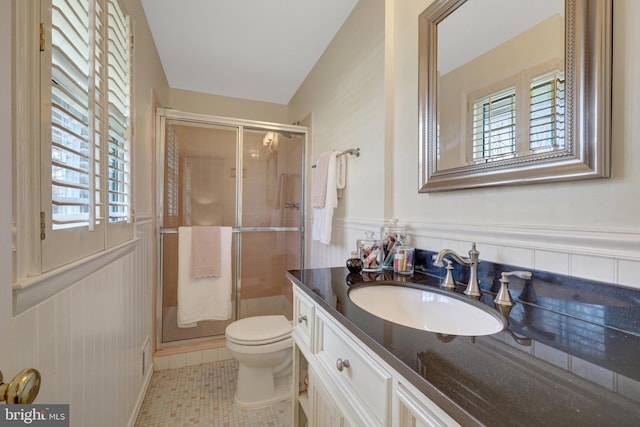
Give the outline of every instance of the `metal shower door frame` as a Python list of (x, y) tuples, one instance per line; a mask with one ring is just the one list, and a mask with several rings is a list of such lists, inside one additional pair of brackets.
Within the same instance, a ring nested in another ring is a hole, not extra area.
[(306, 155), (309, 133), (308, 128), (303, 126), (273, 123), (186, 112), (172, 109), (159, 108), (156, 112), (156, 125), (155, 134), (156, 150), (155, 157), (156, 207), (155, 217), (156, 239), (156, 288), (155, 309), (156, 349), (163, 348), (162, 334), (163, 254), (163, 234), (177, 234), (177, 229), (163, 229), (164, 218), (165, 160), (165, 132), (167, 120), (176, 120), (201, 124), (224, 126), (231, 128), (236, 128), (237, 135), (236, 148), (236, 171), (243, 171), (243, 138), (244, 130), (286, 132), (304, 136), (301, 153), (301, 180), (300, 227), (242, 227), (242, 202), (243, 198), (242, 173), (236, 173), (235, 226), (232, 231), (235, 241), (235, 270), (233, 287), (235, 295), (235, 321), (240, 317), (241, 273), (242, 233), (248, 232), (283, 231), (299, 231), (301, 236), (300, 249), (300, 269), (304, 268), (306, 256), (305, 230), (306, 216)]

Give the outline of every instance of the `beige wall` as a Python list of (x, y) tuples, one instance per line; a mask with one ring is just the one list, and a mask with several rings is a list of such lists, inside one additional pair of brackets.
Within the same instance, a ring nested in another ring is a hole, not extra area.
[[(640, 183), (640, 169), (631, 167), (632, 160), (640, 158), (640, 146), (636, 142), (640, 129), (640, 123), (634, 119), (639, 113), (637, 100), (640, 93), (640, 83), (637, 79), (640, 62), (632, 49), (638, 38), (638, 31), (634, 22), (640, 18), (640, 3), (630, 0), (617, 1), (614, 10), (614, 53), (613, 146), (612, 179), (575, 182), (450, 192), (439, 194), (417, 194), (415, 184), (409, 187), (395, 186), (394, 201), (397, 211), (408, 214), (410, 218), (437, 223), (492, 224), (608, 230), (620, 232), (639, 233), (640, 218), (637, 214), (640, 204), (637, 188)], [(405, 29), (396, 33), (395, 48), (398, 55), (395, 64), (396, 100), (396, 165), (415, 165), (418, 136), (416, 91), (417, 77), (417, 15), (431, 2), (427, 0), (396, 1), (397, 15), (396, 27)], [(397, 179), (417, 184), (417, 169), (413, 167), (398, 168)]]
[(134, 204), (137, 217), (150, 217), (154, 209), (155, 201), (154, 195), (155, 183), (155, 173), (150, 160), (155, 158), (155, 111), (156, 105), (162, 106), (169, 102), (169, 86), (152, 38), (140, 0), (132, 0), (127, 2), (127, 7), (133, 21), (134, 37), (134, 112), (134, 132), (133, 145), (134, 167)]
[[(383, 0), (366, 0), (358, 3), (345, 23), (292, 99), (289, 105), (289, 121), (298, 120), (311, 114), (311, 141), (309, 155), (313, 164), (321, 153), (330, 150), (344, 150), (350, 148), (362, 148), (360, 157), (348, 156), (347, 161), (347, 186), (334, 215), (334, 226), (339, 232), (333, 233), (332, 242), (339, 247), (346, 245), (355, 251), (356, 242), (349, 238), (345, 239), (339, 231), (340, 223), (346, 218), (368, 222), (373, 218), (377, 220), (382, 217), (384, 208), (384, 171), (387, 160), (384, 153), (385, 126), (384, 79), (384, 29), (385, 21)], [(326, 249), (314, 243), (317, 252)], [(364, 230), (360, 233), (364, 238)]]
[(218, 116), (277, 123), (287, 123), (287, 106), (279, 104), (248, 100), (208, 94), (172, 88), (170, 92), (170, 103), (164, 106), (182, 111), (213, 115)]
[[(484, 259), (637, 287), (640, 267), (640, 169), (632, 164), (640, 158), (640, 122), (636, 119), (640, 113), (640, 83), (637, 78), (640, 68), (640, 60), (633, 49), (640, 37), (636, 22), (640, 17), (640, 1), (617, 0), (614, 9), (613, 126), (612, 177), (608, 179), (466, 190), (418, 195), (418, 15), (430, 4), (430, 0), (387, 0), (383, 1), (361, 1), (290, 103), (290, 117), (312, 113), (313, 159), (323, 150), (357, 145), (363, 150), (360, 159), (350, 159), (346, 195), (334, 217), (334, 240), (329, 247), (312, 246), (311, 265), (343, 265), (363, 229), (378, 230), (384, 219), (395, 217), (411, 227), (415, 246), (435, 250), (448, 246), (463, 252), (468, 251), (470, 241), (477, 241)], [(391, 190), (380, 192), (382, 177)], [(393, 137), (386, 140), (382, 135), (390, 133)], [(386, 83), (392, 88), (383, 92)]]

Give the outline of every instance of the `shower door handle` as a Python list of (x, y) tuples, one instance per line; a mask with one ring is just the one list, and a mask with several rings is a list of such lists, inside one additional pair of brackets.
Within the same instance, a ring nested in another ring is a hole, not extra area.
[(297, 203), (285, 203), (284, 207), (287, 208), (294, 208), (299, 210), (300, 208), (299, 203), (295, 202)]

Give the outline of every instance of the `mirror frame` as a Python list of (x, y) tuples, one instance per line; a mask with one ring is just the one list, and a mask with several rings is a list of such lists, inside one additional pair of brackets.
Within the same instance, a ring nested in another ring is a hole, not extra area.
[(613, 29), (612, 0), (565, 0), (565, 31), (566, 125), (565, 132), (567, 144), (564, 150), (481, 164), (443, 170), (437, 170), (437, 93), (438, 89), (437, 56), (437, 25), (468, 0), (436, 0), (419, 15), (419, 193), (494, 186), (539, 183), (610, 177), (612, 69), (612, 35)]

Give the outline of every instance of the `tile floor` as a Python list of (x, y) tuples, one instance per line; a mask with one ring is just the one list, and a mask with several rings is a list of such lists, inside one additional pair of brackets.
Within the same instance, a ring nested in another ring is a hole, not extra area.
[(269, 407), (252, 410), (240, 409), (233, 404), (233, 396), (235, 392), (237, 371), (237, 363), (234, 359), (154, 372), (135, 425), (137, 427), (215, 426), (226, 427), (291, 427), (291, 401), (286, 401)]

